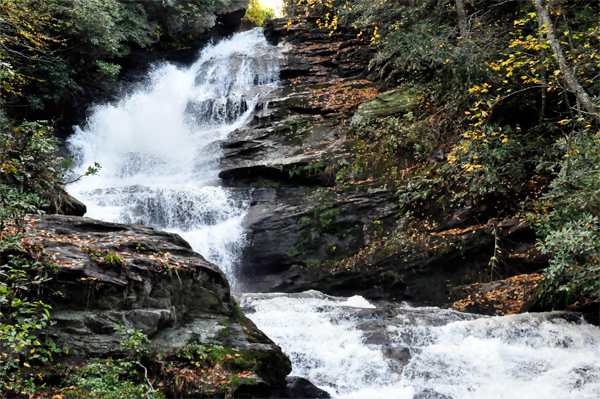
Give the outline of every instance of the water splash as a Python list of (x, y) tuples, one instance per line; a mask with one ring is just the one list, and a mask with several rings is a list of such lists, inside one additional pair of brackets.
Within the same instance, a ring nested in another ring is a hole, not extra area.
[[(436, 308), (416, 308), (377, 304), (377, 309), (366, 300), (355, 297), (350, 300), (328, 296), (315, 291), (300, 294), (238, 294), (242, 308), (253, 321), (289, 355), (293, 365), (292, 374), (307, 378), (336, 398), (457, 399), (543, 398), (548, 399), (590, 399), (600, 397), (600, 329), (585, 323), (577, 324), (560, 318), (532, 314), (492, 317), (467, 314)], [(403, 368), (388, 353), (405, 348), (411, 357)]]
[(244, 234), (241, 223), (248, 207), (247, 201), (220, 186), (218, 162), (221, 156), (219, 141), (227, 138), (228, 134), (245, 123), (260, 101), (262, 95), (275, 87), (280, 76), (274, 48), (267, 44), (261, 29), (237, 35), (203, 50), (198, 61), (188, 68), (180, 68), (170, 64), (159, 65), (151, 72), (148, 82), (116, 104), (95, 107), (85, 127), (76, 127), (76, 132), (67, 142), (80, 167), (79, 174), (88, 165), (98, 162), (102, 167), (100, 175), (83, 179), (69, 187), (69, 192), (89, 205), (87, 216), (104, 220), (131, 223), (139, 223), (179, 233), (199, 252), (223, 269), (234, 288), (236, 284), (234, 269), (240, 248), (244, 243)]

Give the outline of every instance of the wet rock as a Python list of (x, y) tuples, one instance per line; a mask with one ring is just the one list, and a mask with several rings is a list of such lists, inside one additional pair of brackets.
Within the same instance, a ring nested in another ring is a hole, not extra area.
[(368, 45), (350, 36), (335, 42), (330, 42), (327, 29), (309, 29), (304, 25), (296, 25), (290, 28), (286, 27), (287, 19), (276, 19), (266, 23), (265, 36), (273, 43), (280, 43), (275, 57), (279, 60), (280, 72), (284, 86), (273, 90), (263, 98), (264, 104), (254, 116), (250, 124), (235, 131), (222, 144), (224, 156), (221, 162), (221, 178), (225, 180), (235, 180), (237, 184), (247, 184), (259, 178), (265, 178), (312, 185), (321, 183), (326, 169), (347, 150), (344, 138), (350, 125), (344, 123), (349, 116), (340, 111), (340, 107), (332, 106), (328, 96), (315, 96), (317, 90), (332, 88), (341, 84), (351, 84), (353, 88), (366, 86), (364, 81), (360, 81), (374, 52)]
[[(313, 192), (300, 189), (265, 189), (253, 191), (255, 204), (250, 208), (244, 223), (247, 230), (250, 243), (244, 250), (244, 270), (252, 274), (251, 290), (274, 291), (285, 288), (286, 280), (296, 279), (289, 274), (279, 279), (266, 277), (286, 270), (293, 274), (300, 270), (299, 266), (294, 269), (290, 269), (293, 265), (305, 265), (312, 259), (330, 259), (341, 258), (356, 253), (364, 244), (365, 230), (373, 219), (383, 221), (393, 218), (395, 210), (395, 202), (391, 194), (386, 190), (375, 189), (364, 192), (353, 192), (333, 194), (326, 190)], [(301, 288), (296, 286), (294, 291)]]
[[(342, 296), (362, 295), (368, 298), (403, 300), (414, 303), (441, 306), (461, 299), (456, 297), (461, 290), (457, 288), (471, 281), (489, 281), (489, 262), (494, 253), (494, 227), (487, 225), (439, 232), (422, 233), (422, 237), (411, 243), (407, 241), (397, 250), (380, 251), (367, 258), (358, 258), (347, 268), (334, 270), (325, 266), (317, 267), (292, 267), (287, 270), (272, 268), (269, 275), (260, 277), (254, 284), (257, 290), (267, 290), (283, 292), (297, 292), (307, 288)], [(517, 233), (514, 227), (520, 225), (519, 221), (506, 220), (498, 223), (498, 234), (503, 246), (502, 252), (496, 254), (499, 263), (494, 272), (511, 275), (515, 269), (527, 274), (544, 267), (548, 258), (535, 250), (535, 234), (529, 238), (531, 231), (521, 230)], [(533, 241), (527, 245), (523, 244), (524, 236)], [(277, 244), (276, 237), (271, 237), (272, 243)], [(292, 238), (294, 231), (285, 231)], [(513, 233), (522, 235), (513, 240)], [(288, 239), (286, 234), (278, 240)], [(358, 247), (366, 245), (362, 241)], [(320, 244), (326, 241), (316, 240)], [(392, 226), (395, 220), (391, 217)], [(286, 261), (280, 257), (281, 263)], [(299, 223), (296, 228), (303, 225)]]
[(397, 347), (393, 348), (387, 348), (382, 350), (382, 354), (388, 359), (391, 360), (391, 367), (396, 373), (400, 373), (403, 368), (409, 363), (412, 357), (409, 348), (403, 347)]
[(453, 399), (452, 397), (442, 394), (438, 392), (433, 389), (425, 389), (418, 393), (414, 396), (414, 399)]
[(305, 378), (292, 376), (286, 378), (287, 384), (285, 390), (278, 391), (273, 393), (273, 398), (306, 399), (328, 399), (332, 397), (325, 391), (317, 387)]
[(44, 211), (50, 214), (57, 214), (77, 216), (84, 216), (87, 211), (86, 205), (69, 194), (65, 191), (61, 189), (59, 193), (56, 201), (51, 203)]
[[(249, 124), (235, 131), (221, 143), (224, 155), (219, 176), (227, 186), (248, 190), (252, 197), (251, 206), (245, 221), (249, 243), (244, 250), (241, 280), (247, 280), (246, 289), (273, 291), (287, 286), (293, 290), (305, 289), (301, 268), (321, 259), (341, 259), (355, 254), (365, 243), (368, 226), (376, 220), (387, 220), (393, 217), (395, 202), (389, 191), (356, 186), (357, 191), (341, 192), (323, 192), (323, 186), (335, 186), (337, 162), (347, 156), (351, 143), (346, 138), (351, 114), (358, 105), (357, 96), (352, 91), (353, 106), (337, 101), (331, 93), (347, 90), (369, 90), (369, 82), (362, 80), (374, 51), (367, 43), (357, 40), (355, 35), (342, 36), (332, 43), (327, 29), (309, 29), (306, 25), (317, 18), (302, 16), (293, 17), (302, 22), (287, 29), (287, 19), (276, 19), (267, 23), (264, 34), (271, 43), (278, 45), (277, 56), (283, 85), (269, 93)], [(289, 273), (279, 280), (276, 273)]]

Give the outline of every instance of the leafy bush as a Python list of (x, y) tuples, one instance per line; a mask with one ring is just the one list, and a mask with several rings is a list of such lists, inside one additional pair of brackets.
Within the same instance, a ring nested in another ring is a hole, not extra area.
[(250, 0), (249, 6), (247, 10), (245, 15), (242, 20), (248, 22), (254, 26), (262, 26), (265, 20), (271, 19), (275, 18), (275, 12), (270, 8), (264, 6), (257, 0)]
[(45, 121), (40, 122), (26, 122), (17, 127), (4, 126), (0, 131), (0, 172), (5, 183), (20, 190), (45, 196), (51, 197), (55, 196), (61, 185), (65, 183), (67, 174), (69, 170), (70, 162), (54, 155), (58, 148), (58, 140), (52, 135), (52, 130)]
[(146, 17), (143, 7), (139, 4), (128, 2), (120, 2), (116, 0), (64, 0), (60, 6), (58, 15), (62, 21), (60, 30), (65, 33), (80, 54), (89, 56), (94, 59), (100, 59), (116, 57), (126, 55), (129, 51), (128, 42), (137, 44), (141, 47), (146, 47), (154, 41), (154, 30), (144, 22)]
[(578, 220), (567, 221), (562, 228), (550, 232), (544, 239), (541, 248), (542, 252), (553, 256), (544, 272), (543, 291), (542, 295), (548, 302), (570, 305), (596, 301), (600, 301), (600, 224), (597, 216), (586, 213)]
[(553, 165), (558, 169), (556, 176), (549, 185), (549, 190), (540, 199), (537, 212), (531, 216), (535, 223), (540, 239), (540, 250), (552, 257), (544, 275), (542, 297), (545, 301), (562, 305), (585, 304), (591, 302), (600, 301), (600, 224), (598, 220), (600, 213), (600, 172), (597, 167), (600, 163), (600, 140), (597, 135), (590, 134), (589, 130), (583, 130), (581, 136), (557, 140), (556, 147), (560, 153), (565, 154), (562, 160)]
[(53, 278), (57, 266), (46, 260), (36, 247), (26, 246), (24, 225), (30, 214), (42, 214), (39, 208), (45, 204), (35, 194), (24, 193), (6, 185), (0, 185), (0, 368), (0, 391), (16, 393), (30, 393), (34, 386), (30, 371), (31, 366), (52, 360), (52, 354), (62, 352), (51, 340), (43, 338), (44, 329), (53, 323), (50, 316), (50, 306), (43, 302), (48, 284)]
[(105, 359), (93, 361), (78, 369), (68, 377), (69, 388), (63, 389), (63, 393), (77, 397), (83, 397), (91, 399), (135, 399), (139, 398), (152, 399), (164, 398), (164, 394), (154, 389), (148, 378), (148, 370), (139, 359), (150, 354), (150, 350), (145, 345), (149, 341), (147, 336), (138, 330), (126, 329), (121, 325), (116, 325), (117, 329), (123, 337), (121, 348), (129, 354), (125, 359)]
[[(70, 387), (63, 390), (64, 393), (73, 397), (95, 399), (137, 399), (141, 398), (150, 399), (155, 399), (164, 398), (164, 395), (158, 391), (154, 391), (141, 381), (142, 377), (136, 368), (139, 368), (139, 362), (135, 361), (107, 359), (95, 361), (86, 365), (69, 378)], [(126, 375), (127, 379), (122, 378)]]
[(19, 106), (10, 109), (17, 115), (24, 109), (42, 110), (51, 102), (57, 103), (67, 95), (76, 91), (82, 85), (102, 81), (107, 75), (114, 79), (120, 71), (117, 59), (129, 54), (132, 48), (147, 48), (160, 42), (161, 47), (181, 47), (197, 40), (205, 32), (201, 27), (207, 19), (206, 11), (227, 3), (227, 0), (150, 0), (146, 1), (112, 0), (0, 0), (0, 12), (3, 16), (3, 22), (0, 28), (0, 96), (6, 101)]
[[(35, 388), (33, 368), (51, 361), (53, 354), (64, 352), (65, 348), (58, 348), (54, 342), (44, 337), (44, 329), (53, 323), (50, 316), (50, 306), (44, 302), (50, 294), (49, 286), (58, 267), (53, 262), (45, 258), (40, 248), (27, 240), (26, 224), (32, 215), (41, 215), (51, 201), (58, 203), (61, 191), (61, 185), (65, 184), (70, 162), (55, 155), (59, 143), (45, 122), (26, 122), (14, 128), (2, 118), (0, 125), (0, 174), (2, 183), (0, 187), (0, 325), (0, 390), (16, 394), (31, 394)], [(112, 262), (120, 261), (117, 256), (113, 256)]]
[(494, 195), (509, 198), (511, 193), (518, 193), (523, 189), (526, 176), (525, 150), (520, 137), (509, 127), (502, 128), (498, 126), (485, 125), (481, 130), (464, 132), (462, 140), (457, 143), (447, 157), (448, 161), (440, 166), (439, 171), (447, 185), (453, 183), (457, 189), (450, 198), (451, 202), (461, 205), (466, 201), (476, 203), (488, 195)]

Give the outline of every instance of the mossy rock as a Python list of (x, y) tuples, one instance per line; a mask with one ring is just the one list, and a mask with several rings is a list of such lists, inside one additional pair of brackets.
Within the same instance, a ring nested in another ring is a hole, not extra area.
[(404, 88), (400, 88), (380, 94), (370, 100), (366, 101), (359, 106), (357, 111), (354, 116), (352, 122), (355, 124), (368, 121), (374, 119), (407, 112), (417, 107), (419, 103), (419, 96), (412, 90)]

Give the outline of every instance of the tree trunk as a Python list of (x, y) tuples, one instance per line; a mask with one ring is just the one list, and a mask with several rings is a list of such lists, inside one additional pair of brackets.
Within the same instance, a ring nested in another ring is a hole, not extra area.
[[(542, 44), (540, 54), (540, 63), (541, 67), (540, 70), (542, 87), (541, 90), (541, 105), (540, 122), (545, 118), (546, 100), (546, 94), (548, 85), (547, 83), (545, 61), (546, 59), (545, 50)], [(539, 32), (538, 36), (541, 45), (543, 42), (543, 35), (542, 33), (543, 29), (543, 25), (542, 21), (538, 17), (539, 23)]]
[(542, 0), (532, 0), (535, 7), (537, 15), (545, 29), (545, 34), (556, 57), (560, 69), (564, 77), (568, 87), (575, 95), (576, 97), (586, 110), (589, 113), (600, 122), (600, 114), (598, 114), (597, 106), (579, 83), (572, 69), (568, 66), (566, 58), (555, 35), (551, 22), (548, 10), (542, 4)]
[(469, 33), (468, 30), (468, 22), (466, 14), (464, 8), (464, 4), (463, 0), (455, 0), (457, 11), (458, 17), (458, 21), (460, 33), (462, 40), (468, 40)]

